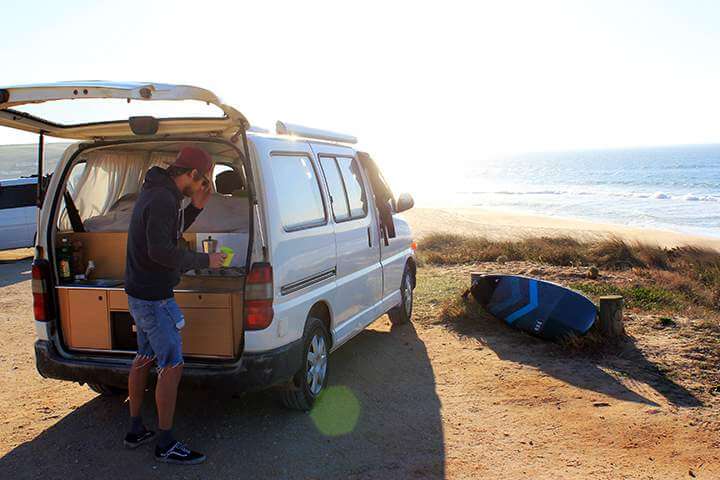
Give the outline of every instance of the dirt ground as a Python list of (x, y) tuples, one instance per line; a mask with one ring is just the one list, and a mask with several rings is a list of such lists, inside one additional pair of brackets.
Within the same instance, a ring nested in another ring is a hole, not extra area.
[[(121, 444), (128, 418), (123, 398), (101, 398), (82, 385), (43, 379), (35, 371), (32, 346), (34, 339), (28, 261), (0, 265), (0, 478), (124, 478), (201, 478), (396, 479), (400, 478), (621, 479), (720, 478), (720, 433), (714, 405), (657, 372), (652, 359), (642, 355), (604, 359), (567, 356), (555, 346), (513, 331), (503, 325), (490, 322), (458, 330), (436, 323), (441, 298), (418, 287), (415, 324), (392, 328), (385, 316), (331, 356), (330, 387), (312, 414), (285, 411), (269, 392), (236, 396), (183, 390), (178, 404), (177, 435), (208, 454), (208, 463), (194, 467), (176, 467), (154, 463), (150, 445), (128, 452)], [(441, 274), (464, 273), (427, 267), (419, 270), (419, 283)], [(144, 414), (149, 424), (155, 424), (152, 402), (147, 402)]]

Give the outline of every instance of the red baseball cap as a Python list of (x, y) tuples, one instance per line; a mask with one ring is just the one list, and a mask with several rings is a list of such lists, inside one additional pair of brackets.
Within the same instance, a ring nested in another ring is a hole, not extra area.
[(176, 158), (173, 164), (173, 166), (184, 168), (189, 168), (197, 170), (202, 176), (208, 173), (212, 167), (213, 162), (211, 156), (204, 150), (200, 148), (192, 146), (186, 146), (181, 149)]

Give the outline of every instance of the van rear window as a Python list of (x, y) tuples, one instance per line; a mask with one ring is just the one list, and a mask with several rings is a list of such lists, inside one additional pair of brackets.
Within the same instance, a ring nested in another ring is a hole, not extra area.
[(272, 157), (272, 175), (277, 196), (281, 219), (285, 230), (292, 231), (324, 224), (326, 220), (324, 205), (316, 172), (311, 160), (309, 157), (298, 155), (285, 155), (279, 154)]

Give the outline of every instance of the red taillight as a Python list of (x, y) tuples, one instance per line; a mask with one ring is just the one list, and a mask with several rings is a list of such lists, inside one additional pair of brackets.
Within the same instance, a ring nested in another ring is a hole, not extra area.
[(47, 281), (49, 273), (47, 265), (47, 261), (39, 260), (41, 261), (34, 261), (32, 265), (32, 282), (33, 306), (34, 316), (37, 321), (49, 321), (49, 309), (50, 297), (47, 286)]
[(271, 324), (273, 317), (273, 313), (272, 302), (273, 298), (272, 267), (269, 263), (254, 263), (251, 268), (246, 280), (245, 293), (245, 317), (244, 322), (246, 330), (260, 330), (266, 328)]

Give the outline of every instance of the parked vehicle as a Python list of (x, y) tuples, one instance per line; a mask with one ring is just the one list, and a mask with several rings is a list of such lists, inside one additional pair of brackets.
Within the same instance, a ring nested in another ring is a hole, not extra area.
[(36, 229), (36, 199), (37, 181), (36, 177), (0, 180), (0, 250), (28, 247), (32, 246), (34, 242)]
[[(245, 117), (210, 92), (196, 87), (137, 83), (77, 82), (0, 89), (0, 124), (36, 133), (80, 140), (67, 149), (48, 184), (40, 214), (36, 252), (32, 270), (38, 369), (42, 376), (85, 383), (104, 394), (125, 387), (135, 347), (133, 326), (122, 285), (129, 214), (146, 171), (152, 166), (171, 163), (181, 146), (191, 143), (206, 149), (216, 161), (214, 195), (189, 231), (182, 235), (189, 249), (229, 248), (235, 253), (228, 268), (187, 272), (174, 292), (187, 320), (182, 332), (185, 361), (184, 383), (241, 390), (279, 386), (286, 406), (307, 411), (328, 382), (329, 355), (387, 312), (394, 324), (411, 320), (416, 263), (409, 225), (396, 214), (412, 207), (413, 199), (407, 193), (395, 199), (370, 155), (354, 150), (355, 137), (278, 122), (275, 133), (251, 129)], [(24, 104), (86, 98), (137, 101), (172, 100), (199, 101), (219, 107), (223, 115), (212, 118), (175, 118), (133, 117), (126, 120), (67, 125), (30, 115), (23, 108)], [(74, 264), (73, 276), (62, 282), (58, 270), (59, 255), (65, 269)]]

